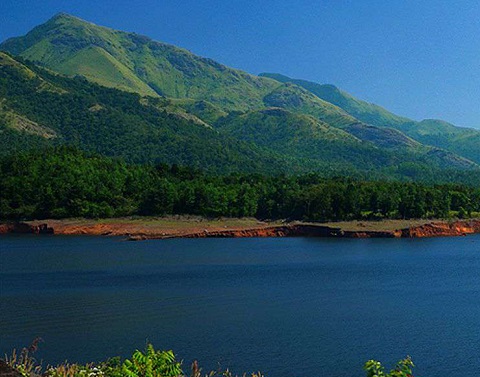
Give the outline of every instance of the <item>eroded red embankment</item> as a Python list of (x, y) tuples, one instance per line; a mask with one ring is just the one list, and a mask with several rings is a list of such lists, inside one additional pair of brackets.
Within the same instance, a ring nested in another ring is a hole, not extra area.
[(424, 237), (453, 236), (462, 236), (475, 233), (480, 233), (480, 220), (460, 220), (452, 222), (434, 222), (427, 224), (401, 230), (401, 237), (413, 238)]
[(52, 227), (47, 224), (39, 224), (35, 225), (24, 223), (12, 223), (0, 224), (0, 234), (11, 233), (56, 234), (112, 235), (128, 236), (130, 240), (179, 238), (232, 238), (255, 237), (287, 237), (300, 236), (323, 237), (356, 238), (410, 238), (452, 236), (461, 236), (474, 233), (480, 233), (480, 220), (459, 220), (452, 222), (433, 222), (418, 226), (403, 229), (379, 231), (345, 231), (341, 229), (326, 226), (302, 224), (294, 224), (248, 228), (212, 230), (185, 229), (180, 232), (171, 230), (166, 232), (160, 229), (158, 231), (143, 229), (140, 225), (133, 228), (117, 224), (100, 224), (81, 226), (77, 225), (73, 226), (62, 224)]
[(300, 224), (291, 224), (289, 225), (282, 225), (236, 229), (206, 230), (188, 233), (178, 234), (164, 234), (160, 235), (142, 234), (130, 235), (129, 240), (139, 240), (159, 238), (159, 239), (176, 238), (235, 238), (258, 237), (284, 237), (305, 236), (330, 237), (341, 236), (341, 232), (340, 228), (333, 228), (325, 226), (308, 225)]
[(54, 229), (50, 227), (46, 224), (33, 225), (20, 222), (15, 223), (10, 223), (0, 224), (0, 234), (16, 233), (23, 234), (54, 234)]
[[(334, 228), (325, 226), (307, 225), (300, 224), (280, 226), (273, 226), (261, 228), (233, 230), (225, 230), (210, 232), (207, 231), (183, 235), (183, 237), (188, 238), (225, 237), (282, 237), (301, 236), (324, 237), (355, 238), (415, 238), (430, 237), (453, 236), (463, 236), (467, 234), (480, 233), (480, 220), (460, 220), (453, 222), (434, 222), (408, 228), (394, 230), (376, 231), (344, 231), (339, 228)], [(130, 239), (145, 239), (150, 237), (134, 236)], [(167, 238), (176, 237), (176, 235), (160, 237), (161, 238)]]

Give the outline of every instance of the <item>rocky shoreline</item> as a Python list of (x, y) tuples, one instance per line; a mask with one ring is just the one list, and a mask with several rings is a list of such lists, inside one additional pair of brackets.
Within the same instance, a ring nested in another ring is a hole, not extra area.
[[(480, 220), (476, 220), (462, 221), (458, 220), (453, 222), (433, 222), (418, 226), (395, 230), (369, 231), (350, 231), (339, 228), (319, 225), (305, 224), (297, 224), (278, 226), (271, 226), (262, 228), (234, 230), (226, 230), (210, 232), (206, 231), (183, 235), (182, 238), (231, 238), (254, 237), (318, 237), (341, 238), (416, 238), (435, 237), (458, 236), (464, 236), (468, 234), (480, 233)], [(143, 235), (131, 235), (128, 240), (164, 239), (169, 238), (178, 238), (174, 235), (168, 235), (155, 237)]]
[(53, 228), (45, 224), (34, 225), (22, 222), (10, 222), (8, 223), (0, 223), (0, 234), (54, 234), (55, 232)]
[(276, 225), (265, 225), (253, 227), (247, 227), (228, 229), (205, 229), (201, 230), (197, 228), (185, 229), (180, 232), (155, 230), (143, 231), (137, 226), (133, 231), (127, 226), (118, 226), (118, 224), (100, 223), (93, 225), (78, 226), (58, 225), (52, 225), (48, 223), (26, 222), (5, 223), (0, 225), (0, 234), (42, 234), (73, 235), (99, 235), (124, 236), (133, 241), (153, 239), (192, 238), (233, 238), (256, 237), (319, 237), (342, 238), (413, 238), (459, 236), (464, 236), (468, 234), (480, 233), (480, 219), (473, 220), (435, 221), (400, 229), (390, 230), (345, 230), (340, 227), (336, 227), (314, 224), (297, 223)]

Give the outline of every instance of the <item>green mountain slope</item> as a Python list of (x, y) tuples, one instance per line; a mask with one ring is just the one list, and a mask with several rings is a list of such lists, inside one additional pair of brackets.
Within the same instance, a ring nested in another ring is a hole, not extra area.
[(425, 147), (420, 143), (397, 130), (392, 128), (382, 128), (360, 123), (347, 126), (343, 129), (346, 131), (362, 140), (369, 141), (380, 147), (391, 148), (402, 148), (421, 149)]
[[(52, 145), (72, 145), (88, 151), (93, 151), (109, 156), (121, 157), (132, 162), (157, 162), (186, 165), (221, 173), (236, 171), (272, 173), (294, 173), (317, 171), (325, 175), (362, 174), (371, 178), (403, 177), (402, 166), (416, 167), (416, 179), (428, 171), (431, 176), (436, 169), (451, 167), (479, 170), (476, 165), (464, 162), (452, 165), (445, 156), (431, 159), (426, 167), (425, 154), (404, 150), (392, 153), (369, 142), (365, 142), (338, 128), (333, 127), (313, 117), (275, 108), (226, 115), (209, 103), (148, 97), (99, 86), (81, 78), (68, 78), (15, 59), (0, 52), (0, 153), (5, 154)], [(200, 119), (210, 117), (214, 127)]]
[(285, 83), (264, 98), (265, 106), (280, 107), (299, 114), (307, 114), (323, 122), (343, 130), (344, 134), (348, 133), (363, 141), (371, 143), (380, 148), (393, 150), (398, 153), (402, 152), (424, 154), (429, 152), (432, 148), (425, 146), (409, 137), (400, 131), (392, 128), (380, 127), (369, 125), (358, 120), (339, 107), (321, 99), (304, 88), (291, 83)]
[(67, 61), (60, 66), (53, 65), (52, 68), (68, 75), (81, 75), (92, 81), (105, 86), (114, 87), (118, 89), (136, 92), (145, 95), (157, 96), (156, 92), (142, 81), (127, 67), (116, 59), (105, 50), (96, 46), (84, 48), (76, 53)]
[[(321, 99), (337, 106), (353, 117), (365, 123), (380, 127), (390, 127), (398, 130), (418, 142), (444, 149), (474, 161), (480, 164), (480, 130), (459, 127), (441, 120), (428, 119), (418, 122), (396, 115), (381, 107), (358, 99), (332, 85), (326, 85), (298, 79), (293, 79), (283, 75), (271, 73), (262, 73), (260, 76), (274, 79), (282, 83), (294, 84), (303, 88)], [(362, 129), (361, 134), (353, 127), (349, 126), (347, 130), (358, 137), (372, 130)], [(402, 137), (388, 138), (394, 144), (400, 142)], [(385, 139), (386, 134), (381, 137)]]
[(281, 150), (294, 156), (325, 161), (333, 161), (358, 168), (362, 166), (373, 168), (380, 165), (387, 166), (392, 164), (396, 159), (393, 155), (364, 142), (342, 130), (328, 125), (311, 116), (291, 112), (281, 108), (272, 107), (266, 109), (254, 111), (243, 114), (230, 116), (217, 123), (216, 127), (223, 132), (242, 140), (254, 143), (260, 146), (274, 150)]
[(217, 106), (207, 101), (199, 101), (188, 99), (166, 99), (164, 106), (171, 107), (174, 111), (178, 111), (178, 109), (182, 109), (190, 114), (194, 115), (198, 118), (210, 125), (213, 124), (221, 118), (225, 117), (229, 114), (224, 111)]
[(428, 119), (420, 122), (411, 122), (398, 126), (399, 129), (419, 141), (426, 144), (434, 145), (453, 152), (476, 162), (480, 164), (480, 130), (455, 126), (445, 121), (432, 119)]
[(358, 123), (358, 120), (348, 114), (340, 108), (325, 101), (319, 98), (308, 91), (298, 86), (289, 83), (285, 83), (264, 97), (264, 102), (267, 107), (281, 107), (299, 113), (310, 115), (324, 122), (337, 127), (343, 127), (351, 124)]
[(355, 118), (365, 123), (377, 126), (385, 126), (394, 127), (411, 121), (410, 119), (396, 115), (377, 105), (360, 100), (341, 90), (333, 85), (325, 84), (320, 84), (304, 80), (293, 79), (283, 75), (271, 73), (263, 73), (259, 76), (271, 78), (283, 83), (293, 83), (307, 90), (322, 99), (337, 106)]
[[(174, 106), (177, 113), (179, 108), (194, 114), (209, 125), (230, 111), (247, 111), (269, 107), (280, 107), (299, 113), (313, 116), (321, 121), (340, 128), (355, 125), (358, 132), (360, 121), (337, 106), (318, 97), (315, 93), (291, 83), (281, 84), (274, 79), (257, 77), (224, 66), (209, 59), (204, 59), (176, 47), (153, 41), (146, 37), (101, 27), (65, 14), (61, 14), (34, 29), (24, 37), (13, 38), (3, 43), (0, 47), (61, 73), (73, 76), (79, 75), (102, 85), (132, 91), (144, 95), (163, 95), (177, 100), (171, 100), (170, 112)], [(383, 140), (378, 146), (398, 148), (405, 136), (393, 134), (388, 130), (382, 137), (382, 130), (376, 130), (376, 141)], [(397, 135), (400, 140), (394, 140)]]
[(263, 171), (278, 172), (301, 169), (303, 165), (315, 170), (315, 165), (292, 159), (274, 152), (263, 150), (254, 145), (239, 141), (220, 133), (204, 123), (199, 123), (162, 107), (162, 100), (153, 98), (146, 102), (137, 94), (124, 92), (92, 84), (83, 79), (72, 79), (53, 74), (32, 65), (26, 65), (0, 52), (0, 153), (4, 154), (49, 145), (70, 144), (89, 151), (94, 151), (110, 156), (122, 157), (131, 162), (157, 162), (186, 165), (219, 172), (238, 171)]
[[(224, 66), (209, 59), (201, 58), (176, 47), (153, 41), (146, 37), (114, 30), (98, 26), (65, 14), (61, 14), (34, 29), (24, 37), (10, 39), (4, 43), (0, 47), (6, 50), (43, 65), (58, 72), (72, 76), (81, 75), (89, 80), (105, 86), (136, 92), (143, 95), (159, 95), (180, 99), (176, 104), (189, 112), (197, 115), (208, 124), (215, 122), (225, 110), (247, 111), (261, 108), (265, 106), (283, 107), (296, 112), (311, 115), (320, 120), (336, 127), (342, 127), (359, 122), (337, 106), (321, 99), (299, 86), (288, 84), (282, 85), (271, 79), (257, 77)], [(203, 105), (196, 102), (203, 101)]]
[(407, 137), (397, 130), (377, 127), (356, 123), (341, 129), (329, 125), (309, 115), (300, 114), (283, 109), (273, 107), (241, 114), (234, 114), (217, 122), (216, 127), (223, 132), (241, 140), (251, 142), (261, 147), (276, 151), (282, 151), (290, 156), (323, 161), (330, 161), (357, 169), (395, 168), (399, 165), (406, 163), (417, 163), (426, 164), (431, 167), (442, 168), (472, 169), (477, 167), (472, 162), (447, 151), (423, 145)]
[(135, 92), (145, 95), (160, 95), (176, 98), (188, 98), (208, 101), (228, 110), (247, 110), (261, 105), (263, 97), (278, 85), (276, 81), (266, 78), (260, 78), (238, 70), (231, 69), (212, 60), (200, 57), (174, 46), (154, 41), (147, 37), (98, 26), (66, 14), (58, 14), (46, 23), (35, 28), (23, 37), (11, 38), (0, 45), (0, 49), (33, 61), (61, 73), (69, 75), (82, 75), (94, 82), (107, 86)]

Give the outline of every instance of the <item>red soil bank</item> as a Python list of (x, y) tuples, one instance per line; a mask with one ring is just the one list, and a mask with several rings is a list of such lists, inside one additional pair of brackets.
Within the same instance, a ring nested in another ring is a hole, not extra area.
[(273, 237), (292, 237), (299, 236), (322, 237), (357, 238), (410, 238), (452, 236), (462, 236), (475, 233), (480, 233), (480, 220), (459, 220), (452, 222), (433, 222), (418, 226), (396, 230), (374, 231), (363, 230), (359, 231), (345, 231), (340, 228), (307, 224), (294, 224), (267, 226), (261, 226), (252, 228), (200, 230), (199, 228), (184, 229), (180, 231), (145, 229), (138, 225), (133, 227), (125, 224), (104, 224), (100, 223), (89, 225), (67, 225), (58, 222), (53, 227), (45, 224), (12, 223), (0, 224), (0, 234), (15, 233), (48, 234), (101, 235), (127, 236), (129, 240), (163, 239), (174, 238), (208, 238)]

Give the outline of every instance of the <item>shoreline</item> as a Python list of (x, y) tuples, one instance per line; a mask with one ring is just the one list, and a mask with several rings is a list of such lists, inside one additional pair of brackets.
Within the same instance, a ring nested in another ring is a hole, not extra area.
[(210, 220), (193, 217), (173, 217), (169, 218), (128, 218), (93, 220), (82, 219), (42, 220), (0, 223), (0, 234), (42, 234), (67, 235), (122, 236), (131, 241), (155, 239), (190, 238), (233, 238), (256, 237), (318, 237), (341, 238), (420, 238), (431, 237), (464, 236), (468, 234), (480, 233), (480, 219), (456, 220), (409, 220), (357, 221), (330, 223), (313, 223), (293, 222), (289, 223), (275, 222), (264, 222), (254, 219), (224, 219)]

